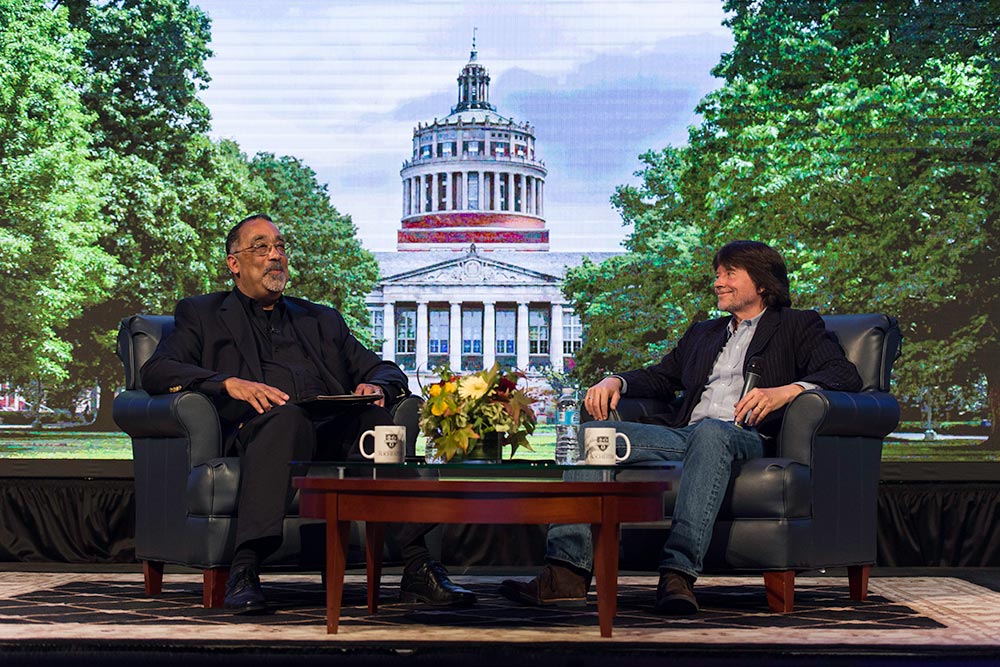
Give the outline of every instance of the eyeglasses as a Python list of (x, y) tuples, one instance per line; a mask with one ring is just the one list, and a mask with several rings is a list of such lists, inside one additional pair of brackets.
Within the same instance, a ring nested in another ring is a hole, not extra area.
[(246, 248), (235, 251), (229, 254), (236, 254), (244, 252), (250, 252), (254, 255), (260, 257), (265, 257), (269, 255), (272, 247), (276, 250), (279, 255), (286, 256), (289, 246), (287, 241), (281, 240), (274, 243), (257, 242)]

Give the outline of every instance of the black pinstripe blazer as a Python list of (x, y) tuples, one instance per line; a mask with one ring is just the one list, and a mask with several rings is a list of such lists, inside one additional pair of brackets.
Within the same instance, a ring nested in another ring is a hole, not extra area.
[[(848, 391), (859, 391), (863, 383), (856, 370), (832, 335), (827, 332), (820, 316), (815, 311), (776, 307), (770, 307), (762, 316), (746, 354), (744, 369), (751, 358), (759, 355), (762, 365), (760, 387), (776, 387), (799, 381), (813, 383), (825, 389)], [(657, 364), (642, 369), (620, 373), (627, 383), (627, 396), (642, 398), (657, 398), (671, 402), (671, 407), (667, 412), (647, 417), (645, 421), (676, 427), (686, 425), (705, 388), (711, 370), (727, 339), (727, 326), (732, 318), (726, 317), (695, 323), (687, 330), (675, 348)], [(758, 427), (760, 434), (773, 437), (778, 433), (784, 412), (784, 408), (768, 415)], [(680, 400), (672, 400), (681, 392)]]

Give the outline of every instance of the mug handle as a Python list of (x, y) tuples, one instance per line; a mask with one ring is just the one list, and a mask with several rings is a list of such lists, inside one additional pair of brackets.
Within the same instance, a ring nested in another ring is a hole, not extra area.
[[(375, 459), (375, 430), (367, 430), (361, 436), (359, 442), (359, 449), (362, 456), (368, 459)], [(365, 438), (370, 435), (372, 436), (373, 449), (370, 455), (366, 452), (364, 446)]]
[(631, 453), (631, 445), (630, 440), (626, 434), (619, 432), (615, 435), (617, 443), (617, 438), (623, 438), (626, 444), (626, 450), (624, 456), (621, 457), (615, 456), (616, 462), (620, 462), (628, 459)]

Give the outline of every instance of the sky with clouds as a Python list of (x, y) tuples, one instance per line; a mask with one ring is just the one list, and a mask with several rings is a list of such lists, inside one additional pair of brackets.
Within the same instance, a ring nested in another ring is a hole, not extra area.
[(552, 251), (613, 251), (628, 232), (609, 200), (617, 185), (635, 182), (641, 152), (686, 143), (687, 127), (698, 122), (694, 109), (700, 99), (719, 85), (709, 72), (732, 46), (731, 32), (723, 24), (722, 0), (508, 0), (504, 2), (469, 0), (191, 0), (212, 18), (212, 57), (206, 65), (213, 79), (202, 95), (213, 114), (213, 137), (234, 139), (249, 155), (262, 151), (298, 157), (315, 170), (337, 209), (352, 216), (364, 246), (373, 251), (394, 250), (402, 206), (399, 170), (411, 153), (414, 125), (446, 116), (457, 101), (457, 76), (468, 59), (475, 27), (479, 60), (491, 74), (490, 100), (501, 114), (535, 126), (536, 154), (548, 167), (545, 207)]

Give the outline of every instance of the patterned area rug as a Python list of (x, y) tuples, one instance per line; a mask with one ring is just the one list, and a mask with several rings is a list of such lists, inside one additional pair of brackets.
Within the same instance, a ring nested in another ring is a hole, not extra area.
[(463, 576), (454, 579), (476, 591), (480, 601), (471, 610), (439, 610), (396, 602), (398, 576), (384, 576), (379, 614), (367, 615), (363, 576), (348, 575), (339, 634), (326, 635), (324, 595), (318, 575), (272, 574), (264, 578), (264, 588), (276, 611), (268, 616), (235, 616), (223, 611), (201, 608), (200, 576), (187, 574), (166, 576), (163, 595), (150, 598), (143, 593), (141, 575), (0, 572), (0, 641), (54, 641), (70, 639), (110, 643), (163, 642), (300, 644), (306, 642), (385, 644), (432, 642), (485, 643), (626, 642), (632, 645), (726, 644), (841, 646), (1000, 646), (1000, 594), (956, 578), (898, 577), (872, 579), (868, 602), (854, 602), (847, 597), (846, 579), (820, 577), (799, 579), (796, 583), (796, 611), (790, 614), (773, 614), (766, 606), (762, 579), (755, 577), (703, 577), (695, 588), (704, 612), (691, 618), (666, 618), (652, 614), (651, 605), (656, 576), (621, 576), (618, 611), (611, 640), (599, 637), (596, 600), (582, 610), (531, 609), (512, 604), (495, 593), (501, 577)]

